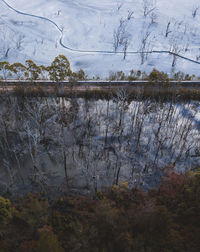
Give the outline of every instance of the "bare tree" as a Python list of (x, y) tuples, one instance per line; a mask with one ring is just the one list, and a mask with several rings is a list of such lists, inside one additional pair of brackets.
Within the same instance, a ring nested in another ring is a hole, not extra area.
[(118, 48), (123, 41), (125, 34), (125, 21), (122, 19), (120, 19), (120, 23), (117, 29), (113, 31), (115, 32), (113, 33), (114, 43), (114, 48), (115, 52), (116, 52)]
[(127, 32), (126, 28), (127, 24), (127, 20), (120, 19), (120, 23), (117, 29), (115, 31), (114, 29), (113, 37), (114, 41), (113, 43), (114, 47), (114, 51), (117, 52), (118, 48), (121, 47), (123, 48), (124, 55), (124, 59), (126, 58), (126, 54), (130, 38), (130, 34)]
[(0, 30), (1, 37), (0, 38), (0, 53), (1, 57), (7, 58), (9, 55), (10, 50), (15, 47), (13, 38), (15, 38), (16, 34), (15, 32), (5, 25), (6, 26), (1, 27)]
[(171, 30), (169, 38), (170, 49), (169, 50), (172, 54), (173, 59), (172, 62), (172, 67), (175, 67), (178, 58), (178, 54), (181, 52), (187, 51), (187, 46), (188, 42), (185, 44), (182, 42), (188, 40), (186, 32), (187, 27), (184, 23), (183, 21), (178, 21), (178, 20), (173, 24), (173, 28), (169, 29)]
[(135, 17), (133, 17), (134, 11), (130, 11), (129, 9), (128, 13), (127, 20), (130, 20)]
[(143, 14), (145, 18), (156, 9), (156, 1), (152, 0), (143, 0)]
[(167, 24), (166, 30), (165, 33), (165, 37), (169, 37), (167, 36), (173, 31), (170, 30), (170, 26), (171, 22), (169, 21)]
[(151, 32), (147, 29), (142, 38), (141, 43), (139, 50), (141, 59), (141, 64), (144, 64), (145, 60), (147, 60), (148, 54), (151, 49), (150, 50), (151, 42), (150, 38)]
[(16, 47), (19, 51), (21, 49), (23, 41), (24, 41), (25, 35), (21, 34), (19, 34), (16, 39)]
[(199, 6), (194, 6), (192, 10), (192, 17), (195, 18), (196, 17), (199, 10)]
[(124, 57), (124, 61), (126, 58), (128, 46), (128, 44), (129, 42), (127, 37), (124, 41), (123, 49), (124, 55), (123, 59)]
[(158, 14), (154, 11), (150, 13), (151, 24), (150, 22), (151, 25), (156, 24), (156, 21), (158, 17)]
[(178, 56), (178, 55), (182, 50), (182, 49), (179, 44), (177, 40), (176, 39), (171, 41), (172, 43), (171, 42), (170, 52), (172, 52), (172, 56), (173, 58), (172, 63), (172, 67), (175, 67), (177, 62)]
[(124, 3), (122, 3), (118, 5), (117, 8), (118, 11), (122, 8), (123, 4)]

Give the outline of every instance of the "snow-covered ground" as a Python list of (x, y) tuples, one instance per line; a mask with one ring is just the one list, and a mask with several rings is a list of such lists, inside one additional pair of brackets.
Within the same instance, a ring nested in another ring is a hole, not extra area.
[[(144, 63), (141, 65), (141, 54), (127, 54), (126, 59), (123, 59), (123, 54), (117, 54), (90, 52), (79, 52), (82, 51), (114, 51), (114, 38), (118, 38), (120, 42), (117, 51), (123, 51), (124, 46), (127, 45), (127, 51), (132, 51), (136, 52), (141, 51), (162, 50), (171, 51), (196, 61), (200, 60), (200, 4), (199, 0), (136, 0), (53, 0), (36, 0), (32, 1), (22, 0), (0, 0), (0, 61), (5, 60), (12, 62), (18, 61), (23, 63), (27, 59), (31, 59), (40, 64), (49, 64), (59, 54), (65, 54), (70, 61), (74, 71), (82, 68), (89, 76), (98, 75), (102, 77), (108, 76), (109, 72), (122, 70), (127, 73), (132, 69), (145, 71), (149, 72), (155, 67), (160, 70), (170, 73), (173, 71), (182, 71), (186, 73), (199, 75), (200, 65), (180, 58), (177, 59), (175, 68), (172, 68), (173, 56), (168, 54), (151, 54), (144, 58)], [(64, 46), (74, 49), (74, 51), (63, 47), (60, 43), (61, 36)], [(25, 13), (35, 15), (35, 16), (24, 15)], [(146, 11), (146, 17), (143, 15)], [(15, 10), (11, 9), (12, 6)]]

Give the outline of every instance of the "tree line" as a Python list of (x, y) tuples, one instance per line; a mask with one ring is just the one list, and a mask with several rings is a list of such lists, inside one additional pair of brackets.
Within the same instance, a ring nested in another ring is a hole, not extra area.
[[(66, 56), (62, 55), (58, 55), (49, 66), (38, 65), (31, 60), (26, 60), (24, 64), (17, 62), (11, 64), (7, 61), (0, 62), (0, 79), (3, 80), (13, 79), (22, 80), (28, 80), (32, 81), (37, 80), (51, 80), (57, 82), (67, 80), (85, 80), (89, 79), (86, 73), (81, 69), (75, 72), (73, 72), (71, 68), (70, 63)], [(191, 80), (199, 80), (200, 78), (193, 75), (186, 74), (182, 72), (176, 72), (169, 75), (167, 73), (154, 69), (148, 74), (139, 70), (131, 70), (127, 75), (122, 71), (110, 72), (106, 80), (115, 81), (124, 81), (147, 80), (152, 81), (167, 82), (171, 80), (183, 81), (184, 80), (190, 81)], [(98, 80), (101, 78), (98, 76), (93, 76), (92, 79), (94, 80)]]
[(97, 193), (96, 197), (92, 198), (85, 196), (64, 196), (53, 201), (49, 200), (41, 194), (37, 195), (30, 194), (13, 202), (0, 196), (0, 251), (41, 252), (48, 250), (54, 252), (74, 251), (81, 252), (125, 252), (123, 251), (132, 252), (170, 252), (197, 252), (200, 248), (200, 241), (199, 237), (200, 229), (200, 218), (199, 214), (200, 200), (200, 170), (196, 172), (191, 172), (184, 175), (173, 172), (166, 174), (163, 178), (161, 186), (157, 189), (152, 190), (147, 193), (137, 188), (128, 191), (127, 185), (124, 181), (118, 186), (113, 186), (112, 189)]
[(24, 64), (18, 62), (11, 64), (7, 61), (0, 62), (0, 78), (4, 80), (10, 79), (27, 80), (49, 79), (57, 82), (69, 79), (71, 78), (81, 80), (85, 80), (86, 76), (85, 72), (81, 69), (77, 72), (73, 72), (71, 69), (70, 63), (67, 58), (63, 55), (58, 55), (53, 61), (50, 66), (46, 66), (42, 65), (38, 66), (36, 63), (31, 60), (26, 60)]

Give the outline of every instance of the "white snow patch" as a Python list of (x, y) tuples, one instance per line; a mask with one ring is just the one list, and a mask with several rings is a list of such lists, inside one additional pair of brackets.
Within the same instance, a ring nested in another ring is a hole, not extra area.
[[(128, 51), (139, 51), (141, 48), (141, 41), (149, 33), (145, 50), (175, 50), (180, 54), (195, 60), (200, 60), (200, 28), (199, 24), (200, 20), (200, 8), (196, 15), (193, 19), (192, 13), (193, 9), (199, 6), (199, 0), (176, 0), (171, 1), (163, 0), (159, 0), (155, 1), (147, 0), (154, 10), (145, 18), (143, 14), (143, 0), (104, 0), (100, 1), (94, 0), (36, 0), (32, 1), (22, 0), (8, 0), (7, 3), (19, 11), (48, 18), (57, 24), (63, 31), (63, 43), (68, 47), (83, 50), (97, 50), (114, 51), (113, 33), (118, 29), (121, 19), (123, 23), (124, 36), (128, 38)], [(19, 61), (23, 62), (27, 59), (32, 59), (39, 64), (49, 64), (57, 54), (63, 54), (67, 56), (71, 63), (74, 71), (82, 68), (89, 76), (98, 75), (102, 77), (108, 76), (109, 71), (115, 71), (122, 70), (127, 73), (132, 69), (150, 72), (155, 67), (160, 70), (170, 73), (173, 71), (182, 71), (187, 73), (199, 75), (200, 65), (178, 58), (175, 69), (172, 69), (172, 56), (165, 54), (150, 54), (142, 65), (140, 55), (128, 55), (123, 61), (123, 55), (117, 54), (113, 55), (89, 53), (73, 52), (63, 48), (59, 43), (61, 34), (54, 24), (48, 21), (33, 17), (22, 15), (12, 10), (2, 1), (0, 1), (0, 29), (1, 33), (0, 60), (5, 60), (5, 52), (7, 47), (10, 47), (7, 60), (14, 62)], [(170, 21), (169, 34), (165, 37), (167, 25)], [(123, 50), (123, 47), (118, 47), (119, 51)], [(19, 41), (21, 38), (21, 43), (19, 48)]]

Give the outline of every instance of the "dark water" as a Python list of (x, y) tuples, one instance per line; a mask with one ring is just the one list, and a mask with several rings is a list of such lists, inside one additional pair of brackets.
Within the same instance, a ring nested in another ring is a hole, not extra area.
[(116, 98), (108, 100), (96, 100), (61, 98), (20, 98), (14, 97), (0, 98), (1, 109), (0, 120), (0, 193), (24, 193), (34, 190), (60, 192), (68, 190), (74, 192), (89, 193), (114, 184), (118, 184), (122, 181), (127, 181), (130, 187), (138, 185), (147, 189), (159, 184), (161, 174), (166, 167), (172, 166), (179, 172), (197, 168), (200, 164), (200, 103), (190, 102), (183, 103), (154, 101), (149, 99), (128, 101), (126, 92), (121, 91)]

